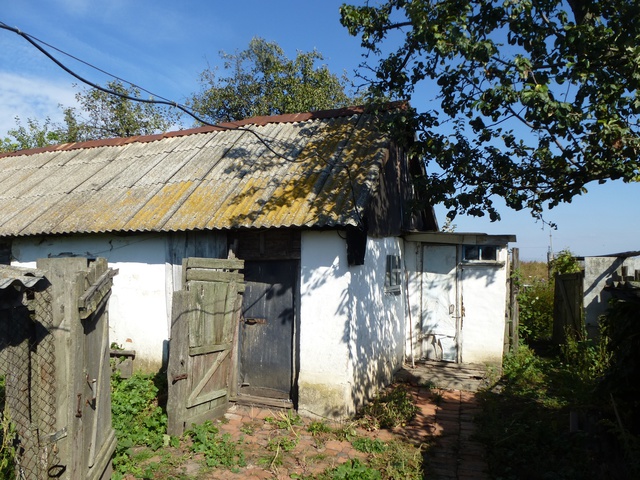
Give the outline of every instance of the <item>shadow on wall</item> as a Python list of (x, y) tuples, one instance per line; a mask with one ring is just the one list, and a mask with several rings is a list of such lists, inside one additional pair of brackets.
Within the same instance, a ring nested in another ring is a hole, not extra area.
[(365, 265), (348, 268), (351, 276), (348, 289), (342, 293), (337, 314), (346, 317), (342, 340), (348, 345), (348, 358), (352, 368), (352, 382), (351, 399), (356, 411), (393, 380), (393, 374), (402, 366), (403, 360), (404, 323), (403, 292), (385, 292), (386, 261), (387, 254), (400, 254), (400, 246), (394, 238), (385, 240), (369, 240)]

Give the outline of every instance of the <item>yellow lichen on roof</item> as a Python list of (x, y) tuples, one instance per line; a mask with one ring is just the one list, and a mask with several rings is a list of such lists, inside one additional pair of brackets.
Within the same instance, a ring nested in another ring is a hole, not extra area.
[[(378, 131), (374, 118), (360, 111), (346, 109), (336, 113), (308, 114), (292, 117), (303, 121), (270, 121), (263, 119), (254, 125), (245, 120), (240, 130), (198, 129), (181, 135), (167, 134), (136, 143), (135, 139), (94, 142), (85, 148), (77, 145), (48, 152), (17, 154), (0, 158), (0, 170), (5, 161), (12, 169), (11, 175), (0, 175), (0, 181), (5, 188), (2, 200), (10, 206), (0, 213), (0, 236), (121, 231), (179, 231), (209, 229), (355, 225), (377, 185), (380, 167), (388, 152), (388, 139)], [(19, 184), (11, 183), (13, 179), (22, 179)]]

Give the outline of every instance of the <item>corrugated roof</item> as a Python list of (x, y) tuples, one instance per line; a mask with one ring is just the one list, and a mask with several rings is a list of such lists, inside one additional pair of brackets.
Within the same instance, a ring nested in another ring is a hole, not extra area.
[(374, 116), (358, 107), (331, 111), (249, 119), (232, 124), (173, 132), (160, 135), (94, 141), (0, 155), (0, 236), (131, 231), (181, 231), (197, 229), (212, 229), (356, 225), (377, 184), (381, 164), (388, 154), (389, 141), (377, 129)]
[(44, 279), (44, 272), (34, 269), (30, 269), (19, 267), (15, 267), (3, 265), (0, 265), (0, 290), (4, 290), (13, 286), (17, 286), (27, 288), (32, 288), (40, 281)]

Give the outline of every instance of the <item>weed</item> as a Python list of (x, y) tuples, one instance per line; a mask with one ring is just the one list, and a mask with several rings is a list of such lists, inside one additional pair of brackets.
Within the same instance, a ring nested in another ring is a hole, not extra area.
[(356, 427), (358, 425), (359, 421), (357, 422), (351, 422), (342, 424), (340, 427), (333, 429), (333, 433), (337, 439), (342, 441), (344, 440), (349, 441), (357, 436), (357, 432)]
[(271, 423), (279, 429), (286, 429), (290, 430), (295, 433), (294, 426), (299, 426), (303, 425), (302, 420), (298, 414), (294, 414), (291, 410), (287, 410), (286, 413), (278, 412), (277, 418), (271, 417), (266, 417), (265, 420), (267, 423)]
[(271, 451), (275, 452), (279, 451), (283, 451), (287, 452), (293, 450), (297, 445), (297, 440), (289, 437), (283, 436), (278, 436), (268, 441), (267, 448)]
[(390, 388), (384, 393), (376, 398), (363, 409), (361, 420), (361, 425), (368, 429), (374, 430), (378, 428), (393, 428), (399, 426), (405, 426), (408, 422), (414, 418), (418, 411), (413, 397), (406, 386), (400, 384)]
[(383, 478), (380, 472), (364, 464), (357, 459), (353, 459), (327, 471), (317, 477), (322, 480), (378, 480)]
[(252, 435), (255, 433), (257, 426), (255, 422), (251, 421), (252, 422), (246, 422), (240, 427), (240, 431), (243, 433), (247, 435)]
[(326, 422), (322, 421), (312, 421), (307, 427), (307, 431), (313, 436), (317, 436), (321, 434), (331, 433), (332, 429)]
[(364, 453), (380, 453), (384, 452), (387, 448), (386, 443), (378, 439), (373, 439), (366, 437), (361, 437), (355, 439), (351, 441), (352, 446), (357, 450)]
[(210, 467), (225, 467), (231, 469), (241, 466), (245, 466), (245, 461), (244, 452), (238, 448), (239, 442), (232, 441), (229, 434), (224, 434), (220, 437), (218, 428), (210, 421), (207, 421), (199, 425), (193, 425), (191, 429), (185, 432), (185, 436), (190, 438), (192, 442), (190, 449), (195, 453), (200, 453), (204, 455), (206, 465)]
[(164, 445), (167, 422), (166, 415), (158, 404), (158, 389), (154, 382), (154, 377), (149, 375), (135, 374), (131, 378), (123, 379), (118, 372), (114, 372), (111, 379), (112, 397), (112, 423), (116, 433), (117, 445), (113, 461), (115, 480), (136, 469), (132, 459), (132, 446), (143, 446), (156, 450)]
[(422, 480), (422, 471), (423, 456), (421, 448), (399, 440), (394, 440), (384, 444), (385, 447), (383, 452), (372, 452), (369, 462), (370, 466), (377, 471), (379, 471), (384, 479)]
[(5, 410), (0, 413), (0, 478), (10, 478), (14, 475), (16, 454), (17, 454), (15, 442), (16, 434), (15, 426), (11, 421)]

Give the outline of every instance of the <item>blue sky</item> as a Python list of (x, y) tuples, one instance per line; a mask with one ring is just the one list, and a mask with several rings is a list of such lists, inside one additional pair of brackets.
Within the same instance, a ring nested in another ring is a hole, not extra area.
[[(362, 61), (362, 51), (357, 38), (350, 37), (339, 22), (339, 8), (343, 0), (200, 1), (134, 0), (30, 0), (12, 1), (4, 0), (0, 20), (81, 59), (164, 97), (180, 102), (199, 89), (198, 76), (206, 67), (220, 65), (220, 50), (230, 53), (245, 49), (254, 36), (277, 42), (289, 58), (295, 57), (297, 51), (317, 50), (323, 54), (331, 72), (351, 75)], [(551, 230), (533, 219), (528, 212), (514, 212), (502, 209), (502, 221), (493, 223), (486, 219), (457, 218), (454, 222), (457, 231), (517, 234), (522, 259), (544, 259), (551, 240), (555, 251), (568, 248), (578, 255), (595, 255), (640, 249), (640, 227), (639, 223), (640, 185), (611, 182), (604, 185), (590, 185), (586, 194), (547, 212), (544, 219), (558, 225), (557, 230)], [(78, 81), (61, 70), (17, 34), (0, 29), (0, 136), (15, 125), (14, 117), (60, 120), (58, 104), (73, 105)], [(103, 84), (111, 78), (56, 53), (71, 68), (92, 81)], [(413, 97), (412, 104), (417, 107), (428, 100), (429, 93), (422, 90)], [(437, 209), (440, 222), (444, 222), (444, 210)]]

